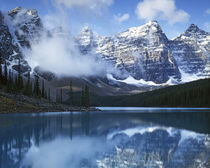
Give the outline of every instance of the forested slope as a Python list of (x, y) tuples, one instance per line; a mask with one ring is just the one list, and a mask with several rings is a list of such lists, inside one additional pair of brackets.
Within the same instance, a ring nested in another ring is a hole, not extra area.
[(152, 91), (146, 92), (140, 94), (124, 96), (119, 96), (99, 97), (93, 97), (92, 100), (92, 105), (103, 106), (134, 106), (141, 107), (139, 106), (146, 107), (210, 107), (210, 79), (204, 79), (200, 80), (184, 84), (173, 86), (171, 86), (164, 88)]

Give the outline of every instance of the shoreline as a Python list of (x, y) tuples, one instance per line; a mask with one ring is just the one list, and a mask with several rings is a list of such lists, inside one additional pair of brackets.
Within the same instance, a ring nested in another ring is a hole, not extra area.
[(39, 109), (35, 110), (19, 111), (13, 111), (15, 110), (11, 111), (10, 110), (6, 111), (0, 111), (0, 115), (9, 114), (27, 114), (38, 113), (36, 114), (41, 113), (49, 113), (64, 112), (92, 112), (97, 111), (95, 112), (101, 111), (100, 109), (91, 107), (92, 108), (86, 108), (80, 107), (82, 108), (78, 107), (79, 108), (75, 107), (71, 109), (65, 109), (67, 110), (59, 109), (61, 110), (57, 109), (56, 110), (54, 109), (55, 110), (51, 109), (52, 110), (48, 109)]
[(62, 104), (49, 101), (45, 99), (29, 97), (25, 96), (21, 94), (11, 94), (3, 92), (0, 92), (0, 114), (10, 114), (19, 113), (17, 114), (26, 113), (35, 113), (54, 112), (68, 112), (66, 111), (73, 112), (73, 111), (77, 112), (100, 111), (99, 109), (92, 107), (87, 107), (71, 106), (66, 104)]
[(101, 111), (100, 109), (91, 107), (91, 108), (75, 107), (71, 107), (73, 108), (65, 109), (38, 109), (40, 108), (34, 109), (19, 110), (13, 109), (9, 109), (5, 111), (1, 111), (0, 109), (0, 115), (3, 114), (22, 114), (26, 113), (24, 114), (31, 113), (44, 113), (53, 112), (51, 113), (56, 112), (88, 112)]

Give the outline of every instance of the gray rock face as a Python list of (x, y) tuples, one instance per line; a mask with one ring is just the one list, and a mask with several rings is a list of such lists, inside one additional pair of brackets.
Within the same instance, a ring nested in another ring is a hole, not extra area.
[(176, 38), (175, 38), (171, 44), (171, 47), (172, 53), (180, 69), (181, 69), (188, 73), (201, 73), (204, 75), (209, 75), (209, 65), (210, 61), (209, 57), (210, 49), (210, 33), (204, 31), (199, 29), (196, 25), (192, 24), (185, 32)]
[[(101, 58), (113, 64), (113, 66), (121, 71), (124, 77), (132, 76), (136, 79), (143, 79), (147, 81), (152, 81), (158, 83), (163, 83), (169, 80), (170, 76), (180, 81), (181, 77), (181, 72), (192, 74), (200, 73), (204, 76), (209, 76), (210, 66), (209, 56), (210, 40), (209, 33), (199, 29), (196, 25), (191, 25), (188, 30), (175, 39), (171, 40), (167, 39), (166, 35), (162, 32), (161, 28), (156, 21), (152, 21), (140, 27), (133, 27), (113, 37), (101, 37), (93, 34), (89, 28), (84, 28), (80, 34), (78, 42), (79, 42), (81, 51), (85, 54), (93, 50), (102, 57)], [(117, 78), (121, 78), (121, 76), (114, 76)]]
[(79, 44), (79, 48), (82, 53), (85, 54), (86, 54), (91, 51), (92, 48), (96, 47), (95, 43), (94, 42), (94, 37), (93, 32), (88, 28), (90, 27), (84, 27), (80, 33), (78, 38), (76, 38), (76, 42)]
[(4, 14), (0, 13), (0, 51), (2, 55), (3, 58), (7, 60), (7, 62), (10, 66), (12, 69), (17, 70), (18, 62), (19, 58), (21, 62), (21, 69), (23, 73), (30, 70), (30, 68), (27, 62), (24, 58), (22, 52), (23, 48), (30, 48), (30, 43), (35, 40), (39, 40), (38, 39), (42, 30), (42, 26), (40, 18), (39, 18), (36, 10), (28, 10), (18, 7), (8, 12), (8, 14)]
[[(167, 38), (156, 21), (152, 21), (140, 27), (131, 28), (124, 32), (120, 33), (114, 37), (105, 37), (93, 36), (93, 33), (89, 33), (84, 35), (83, 31), (80, 35), (80, 41), (82, 40), (93, 45), (86, 45), (86, 51), (90, 51), (95, 46), (96, 53), (101, 55), (102, 59), (109, 61), (127, 77), (130, 75), (136, 79), (143, 79), (147, 81), (153, 81), (159, 83), (166, 82), (169, 78), (169, 76), (173, 76), (176, 78), (180, 78), (180, 74), (177, 66), (168, 46), (168, 40)], [(84, 43), (81, 43), (82, 49)]]
[(23, 9), (20, 7), (18, 7), (8, 12), (8, 16), (9, 15), (12, 22), (12, 24), (15, 30), (14, 31), (18, 41), (22, 47), (26, 47), (29, 48), (30, 46), (30, 42), (33, 40), (38, 40), (38, 38), (40, 35), (41, 31), (43, 28), (41, 21), (36, 10)]
[(9, 64), (13, 62), (20, 57), (20, 52), (18, 46), (15, 45), (14, 42), (13, 38), (10, 32), (8, 27), (5, 23), (4, 21), (4, 17), (2, 13), (0, 11), (0, 53), (3, 59), (4, 60), (2, 61), (7, 60)]
[(155, 22), (150, 22), (140, 27), (128, 29), (128, 30), (124, 32), (117, 35), (117, 40), (116, 45), (115, 56), (117, 59), (117, 64), (116, 62), (117, 68), (123, 61), (124, 67), (128, 72), (132, 76), (136, 79), (143, 79), (147, 81), (153, 81), (159, 83), (166, 82), (169, 78), (169, 76), (175, 76), (179, 79), (179, 74), (178, 69), (174, 60), (167, 45), (168, 43), (168, 39), (162, 31), (158, 23), (154, 21)]
[(4, 18), (2, 14), (0, 12), (0, 45), (1, 43), (0, 48), (0, 50), (3, 57), (3, 58), (8, 59), (9, 57), (9, 55), (13, 54), (12, 43), (12, 37), (10, 33), (9, 32), (8, 27), (4, 24), (4, 20), (3, 20)]

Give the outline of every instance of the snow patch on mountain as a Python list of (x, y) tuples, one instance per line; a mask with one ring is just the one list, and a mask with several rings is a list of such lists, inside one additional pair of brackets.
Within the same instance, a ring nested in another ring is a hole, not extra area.
[(130, 85), (141, 86), (160, 86), (173, 85), (181, 83), (172, 77), (170, 77), (168, 81), (164, 83), (158, 84), (152, 81), (146, 81), (143, 79), (138, 80), (134, 78), (131, 76), (130, 76), (127, 78), (123, 80), (118, 80), (115, 78), (114, 78), (112, 74), (107, 74), (107, 79), (112, 81), (125, 83)]
[(180, 83), (185, 83), (190, 82), (201, 79), (205, 79), (205, 77), (200, 75), (203, 75), (201, 73), (193, 74), (187, 73), (183, 70), (179, 68), (179, 70), (181, 74), (181, 79)]
[(127, 78), (123, 80), (118, 80), (114, 78), (112, 74), (107, 74), (107, 78), (110, 80), (117, 81), (117, 82), (121, 82), (132, 85), (141, 86), (145, 86), (149, 85), (154, 86), (159, 86), (159, 85), (151, 81), (146, 81), (142, 79), (138, 80), (135, 79), (131, 76), (130, 76)]

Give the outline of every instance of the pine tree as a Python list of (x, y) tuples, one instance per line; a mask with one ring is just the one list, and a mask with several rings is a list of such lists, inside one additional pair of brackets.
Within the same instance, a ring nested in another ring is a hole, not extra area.
[(7, 68), (7, 64), (5, 60), (4, 69), (4, 83), (6, 86), (8, 79), (8, 75)]
[(32, 87), (30, 75), (30, 71), (28, 71), (27, 78), (26, 87), (25, 85), (24, 93), (25, 95), (30, 96), (32, 95)]
[(41, 94), (42, 98), (45, 98), (45, 91), (44, 80), (42, 80), (42, 90)]
[(19, 92), (22, 88), (23, 89), (24, 85), (23, 87), (23, 81), (21, 73), (21, 68), (20, 57), (18, 60), (18, 88)]
[(14, 87), (16, 93), (18, 90), (18, 78), (19, 77), (15, 76), (15, 84), (14, 82), (15, 86)]
[(90, 106), (89, 91), (89, 89), (88, 85), (85, 85), (85, 106), (88, 107)]
[(2, 64), (1, 66), (2, 62), (2, 57), (0, 52), (0, 86), (3, 82), (3, 78), (2, 71)]
[(82, 87), (81, 100), (81, 106), (84, 107), (85, 105), (85, 96), (84, 89)]
[(27, 79), (28, 87), (28, 95), (31, 96), (32, 94), (32, 84), (30, 74), (30, 72), (28, 72), (28, 81)]
[(11, 69), (11, 75), (9, 72), (9, 80), (11, 84), (11, 92), (14, 92), (14, 84), (13, 71)]
[(51, 98), (50, 87), (49, 89), (48, 87), (48, 99), (50, 102)]
[(11, 93), (12, 91), (12, 83), (13, 85), (12, 78), (12, 73), (10, 69), (9, 72), (9, 76), (8, 81), (6, 87), (7, 85), (7, 92)]
[(47, 90), (45, 90), (45, 93), (44, 98), (47, 99), (48, 99)]
[(70, 81), (69, 90), (69, 104), (72, 105), (73, 105), (73, 92), (72, 85), (72, 81)]
[(36, 74), (35, 76), (34, 85), (34, 95), (38, 97), (40, 96), (40, 91), (39, 82), (39, 78)]
[(13, 82), (13, 75), (11, 70), (9, 70), (9, 83), (12, 84)]
[(63, 101), (63, 92), (61, 87), (60, 92), (60, 103), (64, 102)]
[(58, 102), (58, 98), (57, 89), (56, 90), (56, 104)]
[(29, 89), (31, 81), (30, 76), (30, 71), (28, 71), (27, 78), (27, 86)]

